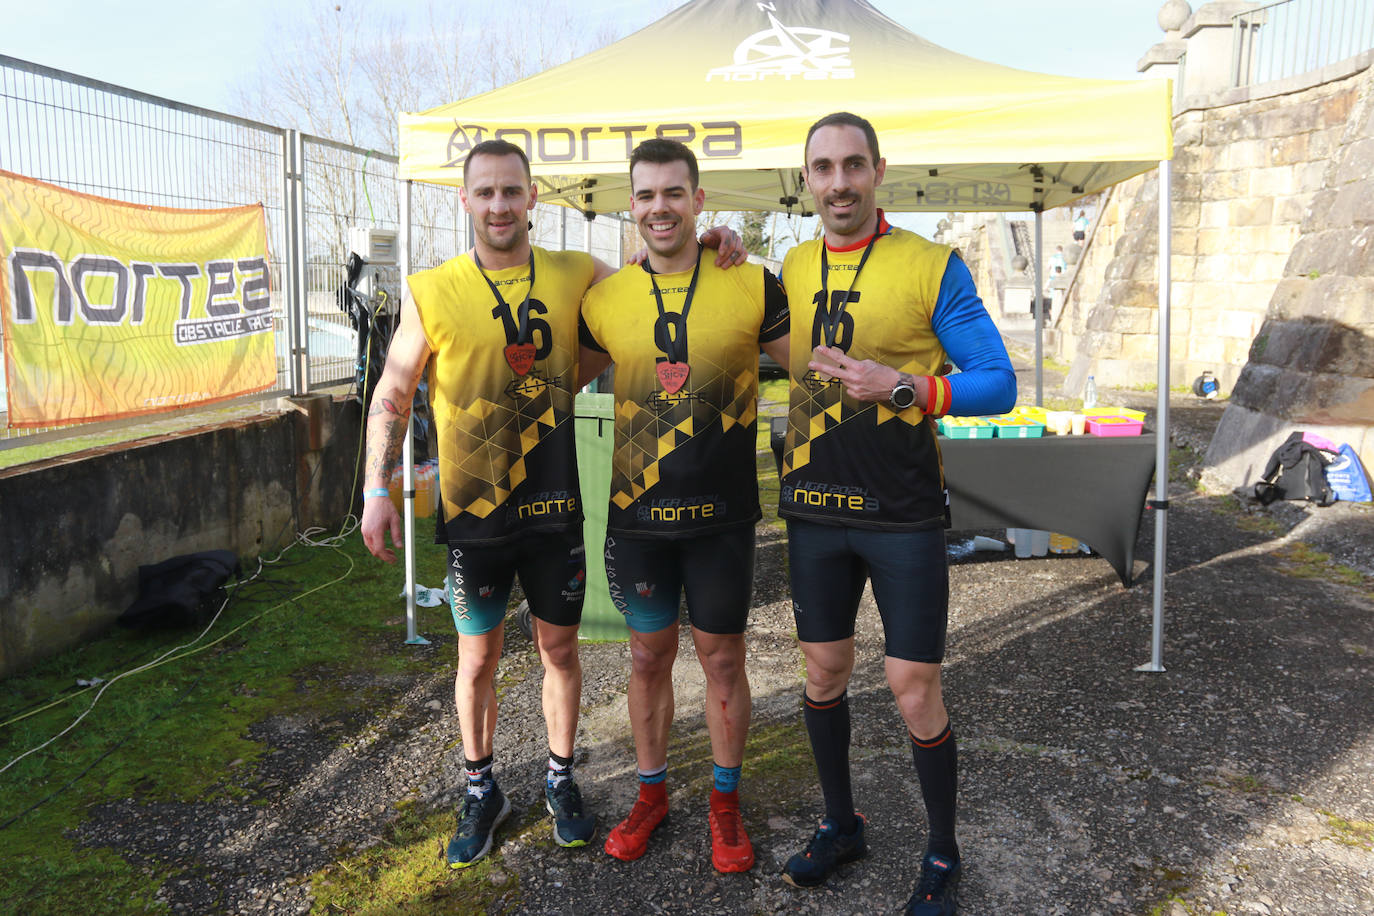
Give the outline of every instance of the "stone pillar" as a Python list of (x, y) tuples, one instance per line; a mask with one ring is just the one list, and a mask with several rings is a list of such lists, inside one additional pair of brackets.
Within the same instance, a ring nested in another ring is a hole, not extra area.
[(1258, 8), (1259, 3), (1222, 0), (1202, 5), (1182, 26), (1180, 32), (1186, 43), (1186, 58), (1184, 62), (1182, 97), (1187, 97), (1229, 89), (1232, 85), (1233, 15)]
[(1192, 14), (1191, 6), (1184, 0), (1167, 0), (1158, 13), (1157, 22), (1165, 34), (1164, 40), (1151, 47), (1137, 63), (1138, 71), (1152, 78), (1163, 78), (1172, 79), (1177, 83), (1179, 79), (1179, 62), (1187, 46), (1180, 31)]

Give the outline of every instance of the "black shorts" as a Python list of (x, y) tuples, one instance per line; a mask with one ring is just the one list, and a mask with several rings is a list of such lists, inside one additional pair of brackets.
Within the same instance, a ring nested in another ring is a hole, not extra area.
[(944, 528), (891, 532), (819, 524), (788, 518), (790, 580), (798, 638), (804, 642), (828, 642), (852, 638), (865, 581), (870, 579), (884, 629), (886, 655), (910, 661), (936, 663), (943, 661), (948, 614), (948, 566)]
[(690, 624), (703, 632), (721, 635), (743, 634), (752, 597), (755, 538), (754, 526), (750, 524), (703, 536), (677, 539), (629, 537), (612, 533), (605, 538), (605, 563), (610, 597), (632, 631), (648, 634), (663, 630), (679, 620), (679, 597), (685, 589)]
[(524, 536), (512, 542), (492, 546), (449, 545), (450, 592), (449, 599), (456, 628), (461, 635), (480, 635), (495, 629), (505, 617), (514, 578), (517, 572), (533, 615), (546, 622), (561, 626), (580, 624), (585, 594), (586, 571), (582, 532), (579, 526), (569, 531)]
[(1086, 235), (1085, 231), (1081, 230), (1073, 230), (1072, 236), (1075, 241), (1082, 241), (1085, 239)]

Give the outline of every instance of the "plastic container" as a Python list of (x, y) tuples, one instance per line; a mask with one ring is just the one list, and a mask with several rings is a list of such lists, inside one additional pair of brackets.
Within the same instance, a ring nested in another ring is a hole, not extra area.
[(1085, 411), (1096, 406), (1097, 406), (1097, 393), (1094, 376), (1089, 375), (1085, 386), (1083, 400), (1083, 407)]
[(1073, 412), (1067, 411), (1047, 411), (1046, 416), (1046, 433), (1052, 432), (1057, 435), (1067, 435), (1071, 433)]
[(1080, 542), (1076, 539), (1070, 536), (1058, 533), (1051, 533), (1049, 539), (1049, 551), (1054, 554), (1058, 555), (1078, 553), (1080, 546)]
[(1113, 437), (1138, 436), (1142, 434), (1143, 426), (1141, 421), (1126, 417), (1116, 416), (1089, 416), (1086, 421), (1086, 430), (1088, 434), (1101, 437)]
[(1017, 528), (1007, 528), (1007, 539), (1013, 544), (1014, 554), (1017, 558), (1027, 558), (1031, 556), (1032, 545), (1031, 540), (1031, 529)]
[(1146, 416), (1144, 411), (1118, 406), (1100, 406), (1085, 409), (1081, 412), (1088, 416), (1119, 416), (1138, 420), (1143, 422)]
[(1043, 557), (1047, 555), (1049, 547), (1050, 532), (1046, 530), (1034, 529), (1029, 529), (1031, 555), (1037, 557)]
[(995, 429), (989, 422), (981, 418), (961, 417), (943, 417), (939, 422), (940, 432), (948, 438), (955, 439), (989, 439), (994, 437)]
[(986, 420), (995, 430), (996, 436), (1000, 438), (1039, 438), (1044, 434), (1045, 424), (1031, 420), (1025, 417), (1013, 414), (991, 417)]

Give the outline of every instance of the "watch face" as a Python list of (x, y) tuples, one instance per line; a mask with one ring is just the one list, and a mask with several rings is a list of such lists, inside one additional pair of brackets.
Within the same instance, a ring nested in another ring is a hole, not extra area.
[(914, 403), (915, 397), (915, 393), (914, 388), (904, 385), (900, 385), (894, 388), (890, 396), (890, 401), (894, 407), (901, 408), (905, 408), (909, 407)]

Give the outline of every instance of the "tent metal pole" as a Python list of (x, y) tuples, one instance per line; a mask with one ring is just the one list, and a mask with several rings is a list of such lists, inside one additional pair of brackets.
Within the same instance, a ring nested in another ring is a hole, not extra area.
[(1043, 212), (1038, 207), (1035, 211), (1035, 233), (1034, 290), (1032, 307), (1035, 323), (1035, 352), (1036, 406), (1043, 406), (1043, 314), (1042, 310), (1043, 290)]
[(1158, 347), (1156, 480), (1155, 497), (1150, 503), (1155, 519), (1155, 537), (1153, 571), (1153, 608), (1151, 661), (1134, 669), (1143, 672), (1163, 672), (1163, 605), (1165, 589), (1169, 471), (1169, 401), (1171, 269), (1171, 162), (1163, 159), (1159, 165), (1159, 230)]
[[(414, 414), (408, 420), (403, 447), (404, 547), (407, 645), (428, 645), (429, 641), (418, 634), (416, 618), (416, 562), (414, 546), (415, 492), (413, 442)], [(411, 229), (412, 181), (404, 180), (400, 195), (399, 255), (400, 283), (404, 284), (411, 271)]]

